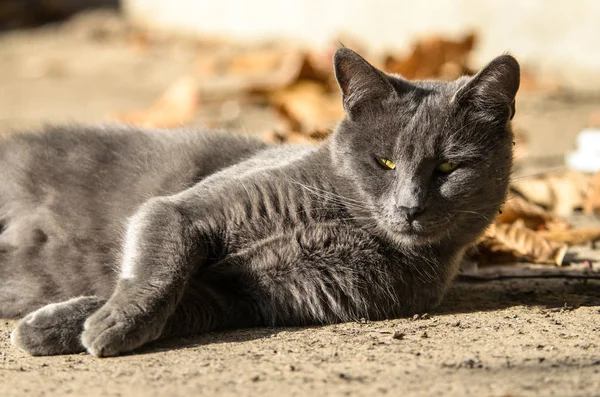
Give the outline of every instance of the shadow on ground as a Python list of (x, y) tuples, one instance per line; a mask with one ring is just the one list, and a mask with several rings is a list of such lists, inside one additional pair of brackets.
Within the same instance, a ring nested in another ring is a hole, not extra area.
[[(430, 314), (435, 315), (445, 315), (484, 312), (501, 310), (517, 306), (538, 307), (541, 312), (545, 311), (554, 312), (565, 310), (572, 310), (582, 306), (600, 306), (600, 281), (548, 279), (496, 281), (475, 283), (471, 282), (454, 282), (441, 305)], [(171, 339), (150, 344), (135, 352), (135, 354), (150, 354), (170, 350), (176, 350), (206, 345), (235, 343), (272, 337), (283, 331), (289, 332), (302, 331), (312, 328), (319, 328), (317, 325), (306, 327), (278, 327), (246, 329), (217, 332), (202, 335)]]
[(600, 306), (600, 282), (596, 280), (531, 279), (504, 281), (494, 281), (478, 283), (462, 282), (455, 282), (450, 289), (441, 305), (433, 312), (439, 315), (499, 310), (515, 306), (538, 306), (542, 309), (554, 309), (563, 307), (572, 308), (583, 306)]

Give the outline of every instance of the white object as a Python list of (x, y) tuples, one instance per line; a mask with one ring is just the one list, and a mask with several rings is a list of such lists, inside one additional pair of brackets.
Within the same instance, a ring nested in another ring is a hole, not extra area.
[(568, 167), (574, 170), (591, 173), (600, 172), (600, 129), (591, 129), (585, 129), (577, 136), (577, 151), (568, 153), (565, 156), (565, 161)]

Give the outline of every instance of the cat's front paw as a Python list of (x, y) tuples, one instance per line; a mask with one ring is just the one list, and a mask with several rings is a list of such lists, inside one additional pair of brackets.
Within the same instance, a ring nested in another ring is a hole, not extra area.
[(142, 312), (137, 305), (119, 305), (109, 302), (85, 322), (81, 340), (87, 352), (96, 357), (105, 357), (116, 356), (122, 353), (129, 352), (159, 337), (164, 324)]
[(85, 350), (81, 342), (80, 338), (85, 320), (105, 303), (104, 299), (93, 296), (76, 298), (63, 302), (47, 305), (29, 314), (21, 320), (11, 335), (11, 342), (20, 349), (35, 356), (79, 353)]

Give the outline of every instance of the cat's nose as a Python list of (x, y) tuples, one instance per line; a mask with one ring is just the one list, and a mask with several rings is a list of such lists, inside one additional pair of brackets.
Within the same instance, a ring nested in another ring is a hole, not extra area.
[(400, 206), (398, 208), (399, 213), (410, 223), (421, 213), (425, 210), (424, 206), (416, 206), (412, 207)]

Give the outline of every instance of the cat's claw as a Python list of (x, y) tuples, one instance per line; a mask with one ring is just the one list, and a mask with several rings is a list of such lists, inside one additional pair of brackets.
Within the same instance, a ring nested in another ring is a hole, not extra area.
[(93, 296), (75, 298), (64, 302), (49, 304), (29, 314), (21, 320), (11, 335), (11, 342), (20, 349), (34, 356), (78, 353), (85, 350), (80, 338), (85, 320), (105, 303), (104, 299)]
[(116, 306), (109, 302), (85, 322), (81, 340), (88, 353), (96, 357), (109, 357), (132, 351), (146, 343), (158, 338), (162, 330), (162, 324), (157, 324), (153, 321), (149, 321), (148, 316), (141, 312), (139, 307), (131, 305), (126, 307)]

